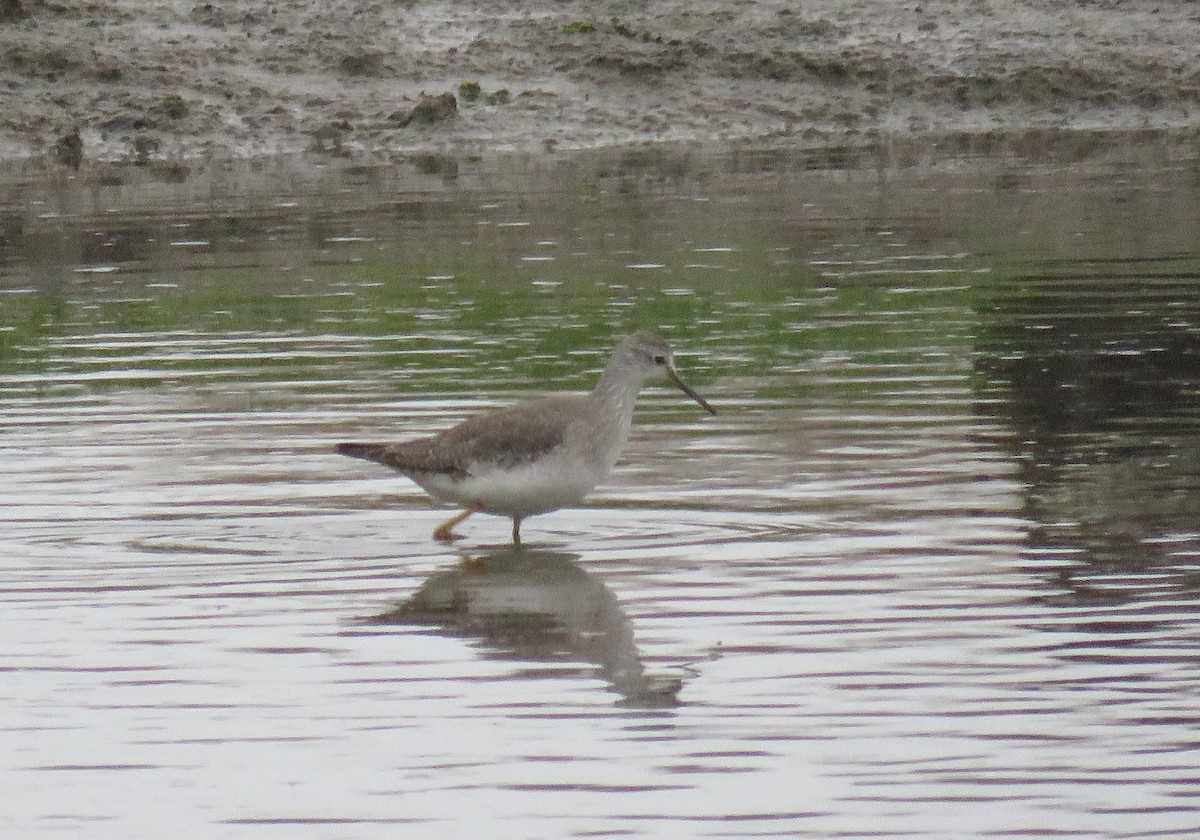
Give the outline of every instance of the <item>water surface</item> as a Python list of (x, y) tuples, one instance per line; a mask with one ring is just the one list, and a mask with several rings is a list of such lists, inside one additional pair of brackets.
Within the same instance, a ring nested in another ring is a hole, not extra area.
[[(1200, 173), (1194, 145), (1128, 137), (1084, 143), (1003, 143), (849, 153), (616, 154), (455, 162), (434, 157), (358, 168), (306, 161), (163, 172), (7, 173), (0, 210), (0, 699), (4, 836), (488, 837), (1194, 837), (1200, 830), (1200, 656), (1196, 655), (1200, 577)], [(658, 328), (676, 345), (680, 370), (721, 412), (712, 418), (670, 388), (647, 389), (624, 461), (585, 506), (528, 520), (525, 551), (508, 546), (506, 520), (474, 516), (453, 548), (428, 538), (449, 513), (385, 469), (330, 454), (339, 439), (416, 436), (533, 393), (589, 388), (619, 333)]]

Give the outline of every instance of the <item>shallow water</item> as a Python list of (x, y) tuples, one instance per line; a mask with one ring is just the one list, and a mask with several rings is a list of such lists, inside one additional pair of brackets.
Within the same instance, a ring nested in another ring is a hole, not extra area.
[[(308, 161), (173, 173), (9, 174), (0, 211), (0, 700), (8, 711), (0, 728), (0, 830), (6, 837), (95, 836), (148, 837), (547, 837), (1194, 837), (1200, 830), (1200, 410), (1200, 167), (1194, 145), (1134, 138), (1080, 145), (1028, 143), (816, 156), (763, 151), (712, 157), (644, 153), (342, 167)], [(428, 538), (449, 513), (382, 468), (330, 454), (339, 439), (414, 436), (533, 392), (589, 388), (616, 334), (647, 325), (672, 338), (684, 376), (720, 410), (711, 418), (674, 390), (647, 389), (624, 461), (584, 507), (527, 520), (524, 551), (510, 548), (506, 520), (475, 516), (452, 549)]]

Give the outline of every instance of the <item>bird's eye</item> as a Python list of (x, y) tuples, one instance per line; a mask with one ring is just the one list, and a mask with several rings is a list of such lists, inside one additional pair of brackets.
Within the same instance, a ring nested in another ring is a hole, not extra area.
[(655, 355), (654, 358), (654, 363), (657, 365), (663, 365), (667, 362), (665, 356), (661, 355)]

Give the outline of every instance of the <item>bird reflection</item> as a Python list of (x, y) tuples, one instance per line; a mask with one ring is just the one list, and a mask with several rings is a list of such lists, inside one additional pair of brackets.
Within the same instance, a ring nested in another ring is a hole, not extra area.
[(476, 555), (465, 555), (455, 567), (435, 573), (410, 597), (389, 611), (371, 619), (371, 623), (434, 626), (449, 634), (481, 639), (496, 656), (545, 661), (581, 660), (597, 664), (600, 674), (629, 705), (661, 707), (677, 705), (682, 679), (646, 673), (635, 644), (632, 625), (613, 593), (598, 577), (579, 567), (577, 554), (525, 549), (516, 546)]

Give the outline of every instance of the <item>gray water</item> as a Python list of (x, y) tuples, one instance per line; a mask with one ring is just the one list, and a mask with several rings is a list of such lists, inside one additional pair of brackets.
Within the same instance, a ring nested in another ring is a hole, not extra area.
[[(456, 161), (431, 157), (360, 166), (310, 160), (160, 170), (8, 171), (0, 210), (0, 836), (164, 837), (1196, 837), (1200, 826), (1200, 165), (1194, 143), (1132, 137), (1064, 142), (1022, 137), (954, 146), (832, 153), (612, 154)], [(452, 548), (429, 539), (450, 513), (383, 468), (331, 454), (339, 439), (414, 437), (531, 394), (589, 388), (617, 335), (643, 326), (670, 337), (683, 375), (719, 408), (714, 418), (668, 387), (646, 389), (624, 460), (584, 506), (529, 519), (514, 550), (505, 519), (474, 516)]]

